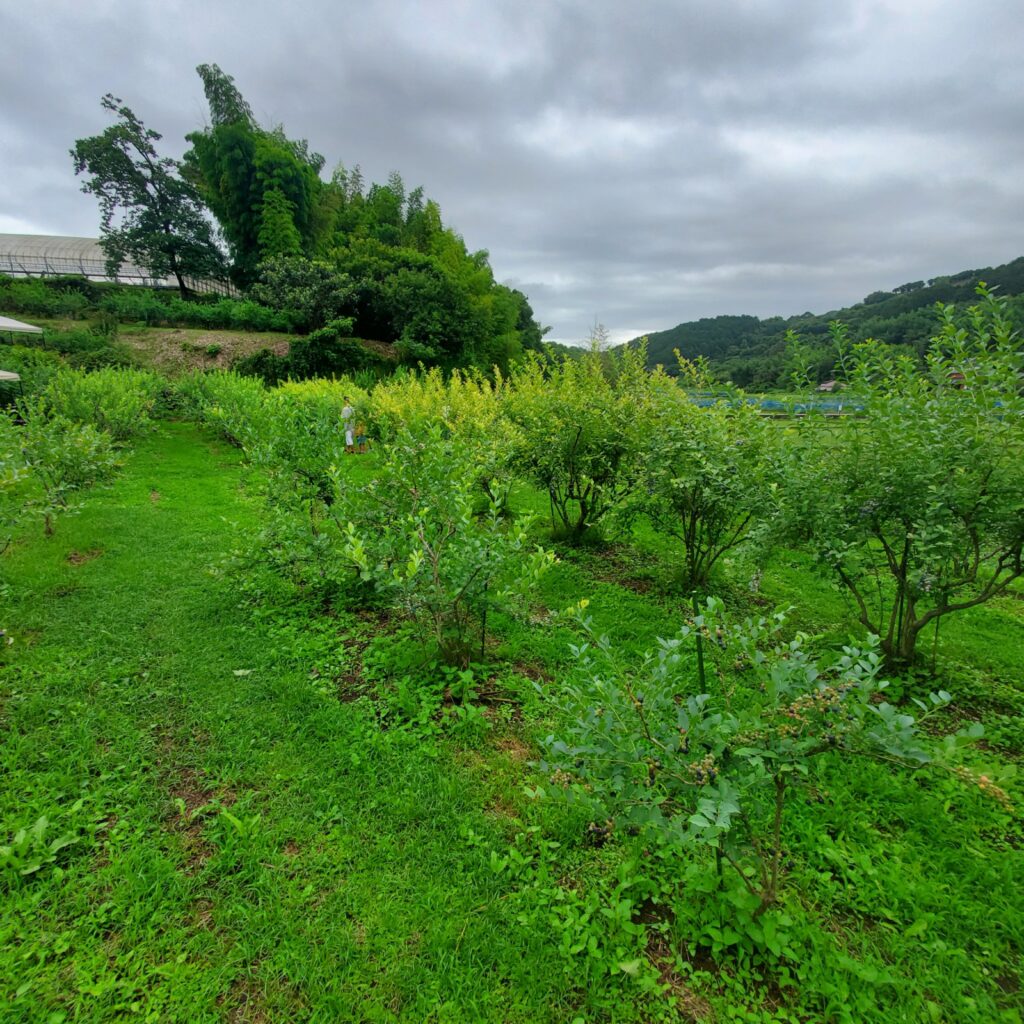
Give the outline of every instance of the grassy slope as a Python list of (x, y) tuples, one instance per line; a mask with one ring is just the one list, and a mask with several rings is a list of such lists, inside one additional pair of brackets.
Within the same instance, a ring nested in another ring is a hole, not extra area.
[[(570, 633), (546, 615), (588, 594), (597, 624), (634, 651), (671, 630), (681, 614), (659, 538), (642, 534), (635, 548), (569, 552), (538, 593), (532, 624), (502, 624), (502, 684), (521, 706), (497, 704), (489, 731), (447, 738), (379, 726), (377, 705), (349, 698), (377, 663), (400, 676), (402, 640), (373, 638), (377, 621), (356, 613), (324, 618), (301, 604), (266, 595), (256, 612), (220, 564), (229, 546), (251, 550), (259, 512), (241, 489), (235, 455), (186, 426), (170, 424), (142, 443), (122, 478), (90, 496), (82, 515), (62, 521), (53, 540), (31, 536), (4, 560), (12, 588), (3, 622), (15, 636), (0, 685), (0, 720), (5, 731), (0, 823), (7, 834), (47, 814), (55, 836), (72, 829), (84, 837), (53, 867), (2, 896), (9, 910), (0, 923), (0, 1020), (108, 1021), (135, 1014), (155, 1020), (530, 1021), (693, 1019), (716, 1008), (718, 1020), (1013, 1021), (1024, 933), (1020, 823), (951, 780), (903, 776), (872, 763), (834, 763), (818, 781), (823, 803), (793, 807), (787, 823), (798, 984), (784, 992), (747, 958), (725, 956), (714, 971), (694, 943), (692, 903), (684, 889), (665, 891), (666, 935), (681, 955), (665, 954), (658, 933), (635, 939), (655, 957), (668, 993), (646, 1001), (628, 978), (601, 976), (596, 958), (559, 949), (590, 935), (603, 945), (611, 928), (598, 910), (586, 921), (568, 894), (594, 895), (600, 908), (643, 901), (628, 864), (644, 855), (627, 836), (596, 850), (582, 841), (583, 823), (556, 805), (531, 803), (522, 794), (533, 740), (553, 727), (523, 674), (560, 676)], [(942, 634), (941, 656), (974, 666), (949, 687), (987, 716), (1024, 711), (1018, 679), (1024, 645), (1024, 602), (1010, 598), (953, 622)], [(805, 608), (798, 625), (840, 636), (849, 628), (842, 597), (811, 575), (804, 560), (787, 554), (764, 579), (765, 597)], [(490, 867), (514, 846), (535, 863), (513, 877)], [(536, 853), (539, 837), (561, 844)]]
[[(143, 368), (155, 370), (173, 378), (195, 369), (229, 368), (235, 360), (267, 348), (279, 355), (287, 354), (291, 336), (275, 332), (257, 332), (176, 327), (151, 327), (140, 324), (121, 324), (114, 344), (121, 346), (134, 363)], [(14, 318), (53, 331), (81, 330), (89, 328), (89, 322), (82, 320), (40, 318), (17, 314)], [(394, 346), (383, 342), (366, 339), (354, 339), (384, 359), (395, 359)]]

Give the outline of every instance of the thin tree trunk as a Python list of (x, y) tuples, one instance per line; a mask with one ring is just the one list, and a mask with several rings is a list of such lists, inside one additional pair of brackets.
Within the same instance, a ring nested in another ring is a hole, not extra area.
[[(706, 677), (704, 657), (703, 636), (699, 628), (695, 629), (696, 641), (698, 676), (699, 685), (702, 692), (706, 691)], [(697, 592), (693, 590), (692, 597), (692, 604), (695, 618), (699, 616), (700, 612), (700, 607)]]

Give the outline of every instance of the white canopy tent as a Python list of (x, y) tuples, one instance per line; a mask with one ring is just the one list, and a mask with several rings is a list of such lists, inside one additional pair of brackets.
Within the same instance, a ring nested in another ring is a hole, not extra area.
[(20, 375), (14, 372), (5, 370), (0, 370), (0, 395), (7, 396), (11, 395), (11, 390), (16, 386), (18, 392), (24, 397), (24, 387)]
[[(0, 334), (10, 334), (12, 338), (16, 334), (43, 334), (42, 329), (36, 326), (24, 323), (8, 317), (0, 316)], [(10, 384), (17, 383), (20, 390), (22, 386), (20, 376), (14, 372), (0, 369), (0, 384)]]
[(29, 324), (24, 323), (8, 317), (0, 316), (0, 333), (8, 333), (13, 335), (18, 333), (27, 334), (43, 334), (42, 328)]

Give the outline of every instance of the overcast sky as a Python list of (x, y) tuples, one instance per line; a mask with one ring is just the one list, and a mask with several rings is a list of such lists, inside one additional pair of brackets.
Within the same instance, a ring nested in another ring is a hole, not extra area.
[(228, 0), (0, 0), (0, 231), (97, 235), (96, 201), (79, 192), (68, 151), (76, 138), (100, 132), (109, 123), (98, 102), (107, 90), (123, 98), (149, 126), (163, 132), (166, 153), (181, 156), (185, 133), (205, 123), (206, 105), (195, 65), (216, 62), (233, 78), (263, 124), (281, 123), (334, 164), (360, 165), (368, 182), (398, 169), (409, 188), (421, 183), (471, 249), (487, 248), (497, 278), (524, 290), (553, 340), (581, 341), (597, 319), (619, 340), (699, 317), (727, 313), (779, 315), (834, 309), (903, 282), (1007, 261), (1024, 253), (1024, 17), (1012, 0), (637, 0), (392, 0), (383, 2)]

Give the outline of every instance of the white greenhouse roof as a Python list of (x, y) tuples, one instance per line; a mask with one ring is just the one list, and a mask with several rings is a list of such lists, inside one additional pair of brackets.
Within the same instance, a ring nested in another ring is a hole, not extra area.
[[(95, 280), (154, 286), (172, 287), (177, 283), (172, 277), (157, 278), (146, 268), (130, 263), (123, 263), (115, 277), (108, 276), (105, 255), (98, 239), (88, 237), (0, 233), (0, 274), (18, 277), (40, 277), (76, 275)], [(237, 294), (237, 290), (225, 282), (187, 278), (185, 283), (196, 291), (226, 294)]]
[(20, 376), (16, 373), (10, 371), (0, 370), (0, 382), (16, 382), (21, 380)]
[(0, 316), (0, 333), (26, 333), (39, 334), (43, 333), (42, 328), (21, 322), (17, 320), (4, 316)]
[[(84, 237), (17, 234), (0, 234), (0, 273), (16, 276), (79, 275), (106, 279), (106, 257), (97, 239)], [(148, 270), (126, 263), (120, 269), (116, 279), (125, 279), (153, 281)]]

